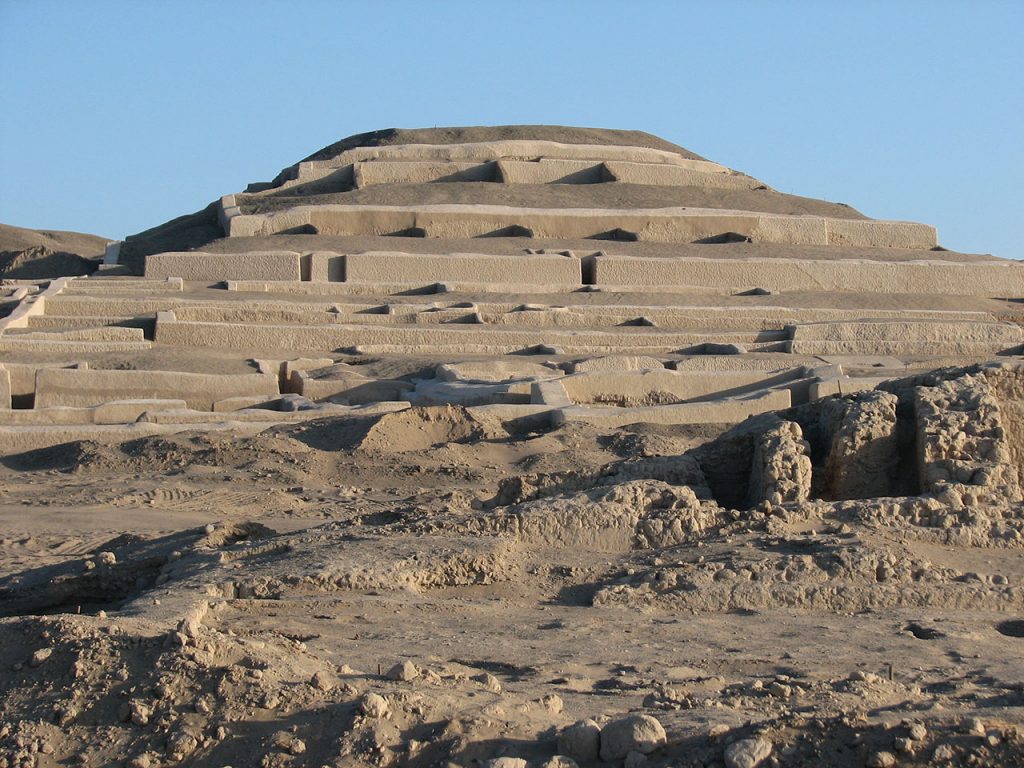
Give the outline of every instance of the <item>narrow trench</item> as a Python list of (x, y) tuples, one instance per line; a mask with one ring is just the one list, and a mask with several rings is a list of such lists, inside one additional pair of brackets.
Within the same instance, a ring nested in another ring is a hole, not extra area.
[(100, 574), (90, 572), (78, 575), (64, 574), (40, 584), (24, 588), (12, 587), (0, 588), (0, 617), (43, 615), (70, 613), (94, 615), (100, 611), (116, 611), (125, 603), (154, 587), (162, 568), (167, 562), (166, 557), (154, 557), (117, 566), (113, 571)]

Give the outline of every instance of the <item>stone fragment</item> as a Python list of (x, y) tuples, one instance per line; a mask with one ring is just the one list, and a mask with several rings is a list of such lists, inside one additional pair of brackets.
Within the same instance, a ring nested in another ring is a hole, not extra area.
[(592, 720), (583, 720), (575, 723), (562, 730), (557, 736), (557, 748), (559, 753), (568, 756), (581, 763), (592, 762), (598, 758), (600, 747), (600, 727)]
[(600, 758), (607, 761), (624, 759), (631, 751), (648, 754), (666, 742), (666, 734), (660, 722), (650, 715), (633, 715), (609, 723), (600, 732)]
[(554, 714), (560, 714), (564, 708), (564, 703), (560, 696), (556, 694), (546, 694), (541, 699), (541, 705), (550, 712)]
[(185, 732), (178, 732), (171, 735), (167, 741), (167, 750), (170, 757), (174, 760), (182, 760), (196, 750), (198, 746), (198, 742), (196, 738), (190, 734)]
[(420, 671), (414, 663), (408, 660), (406, 660), (391, 667), (387, 673), (387, 678), (396, 681), (410, 681), (419, 677)]
[(473, 680), (480, 683), (489, 691), (496, 694), (501, 694), (502, 688), (500, 681), (493, 675), (485, 672), (473, 677)]
[(939, 744), (933, 752), (933, 761), (937, 763), (945, 763), (951, 761), (955, 758), (955, 751), (951, 745), (947, 744)]
[(578, 765), (576, 761), (569, 757), (564, 755), (555, 755), (544, 763), (542, 764), (541, 768), (578, 768)]
[(528, 768), (528, 762), (521, 758), (509, 757), (500, 757), (489, 760), (487, 763), (488, 768)]
[(729, 746), (724, 752), (724, 761), (727, 768), (754, 768), (766, 760), (771, 753), (773, 744), (762, 736), (738, 741)]
[(335, 681), (330, 675), (322, 671), (318, 671), (310, 679), (309, 684), (315, 689), (323, 691), (327, 691), (334, 687)]
[(368, 717), (378, 719), (386, 717), (389, 711), (390, 707), (387, 699), (378, 694), (370, 692), (364, 695), (361, 701), (361, 708), (363, 713)]
[(102, 565), (110, 567), (116, 565), (117, 561), (115, 554), (112, 552), (104, 551), (97, 554), (96, 560)]

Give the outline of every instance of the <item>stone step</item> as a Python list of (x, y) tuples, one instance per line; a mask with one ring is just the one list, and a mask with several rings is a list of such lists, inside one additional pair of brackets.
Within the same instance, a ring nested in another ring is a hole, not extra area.
[(155, 317), (155, 313), (148, 318), (141, 316), (75, 316), (46, 314), (29, 317), (28, 324), (29, 329), (52, 329), (95, 328), (107, 326), (126, 327), (135, 327), (140, 328), (150, 324)]
[(539, 344), (571, 350), (643, 347), (650, 350), (674, 351), (712, 342), (730, 344), (780, 343), (790, 337), (786, 331), (770, 331), (723, 333), (697, 333), (673, 332), (644, 327), (624, 327), (613, 330), (516, 329), (479, 325), (396, 326), (380, 327), (350, 324), (311, 326), (231, 324), (181, 321), (171, 312), (162, 312), (157, 317), (156, 338), (157, 343), (182, 346), (219, 347), (242, 349), (280, 349), (329, 351), (367, 345), (388, 345), (429, 351), (439, 347), (492, 350), (501, 355)]
[[(929, 249), (937, 244), (935, 229), (927, 225), (905, 222), (836, 219), (809, 215), (798, 216), (701, 208), (617, 209), (547, 209), (484, 205), (428, 205), (413, 206), (333, 205), (301, 205), (271, 213), (239, 214), (226, 220), (228, 236), (265, 236), (308, 226), (323, 235), (387, 235), (415, 231), (430, 238), (465, 238), (498, 234), (516, 228), (540, 238), (580, 239), (628, 239), (648, 241), (689, 243), (736, 233), (758, 242), (804, 245), (832, 245)], [(256, 274), (269, 279), (291, 279)]]
[(76, 341), (54, 340), (22, 339), (5, 335), (0, 338), (0, 352), (9, 352), (72, 355), (78, 357), (86, 357), (96, 354), (110, 352), (137, 352), (150, 349), (153, 345), (148, 341)]
[[(625, 257), (606, 255), (594, 258), (594, 283), (599, 286), (659, 286), (679, 284), (737, 291), (758, 288), (774, 291), (794, 292), (798, 291), (815, 292), (842, 291), (856, 293), (967, 295), (1009, 298), (1024, 297), (1024, 264), (1016, 262), (967, 263), (960, 264), (943, 261), (878, 262), (861, 260), (730, 259)], [(863, 223), (852, 222), (849, 227)]]
[(173, 371), (70, 369), (62, 368), (39, 369), (36, 375), (35, 404), (37, 408), (56, 406), (89, 407), (116, 400), (139, 399), (185, 400), (190, 408), (208, 411), (212, 410), (213, 403), (228, 397), (263, 395), (269, 397), (280, 396), (278, 376), (259, 374), (223, 375), (203, 374)]

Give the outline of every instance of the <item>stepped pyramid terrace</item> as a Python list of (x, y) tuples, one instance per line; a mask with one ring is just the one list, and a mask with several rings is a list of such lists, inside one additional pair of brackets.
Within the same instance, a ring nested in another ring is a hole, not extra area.
[[(907, 372), (1013, 354), (1024, 344), (1017, 298), (1024, 296), (1024, 269), (1017, 262), (945, 252), (928, 224), (871, 220), (847, 206), (778, 193), (765, 183), (640, 132), (511, 128), (380, 131), (344, 140), (217, 204), (109, 247), (106, 267), (94, 276), (12, 287), (0, 337), (14, 410), (4, 420), (26, 447), (43, 442), (27, 425), (64, 425), (68, 435), (88, 435), (94, 424), (221, 422), (199, 414), (233, 412), (242, 420), (294, 419), (295, 402), (380, 409), (451, 403), (481, 409), (499, 419), (528, 418), (551, 423), (735, 423), (755, 414), (864, 389)], [(287, 416), (273, 406), (286, 394)]]
[(945, 249), (931, 224), (871, 219), (847, 204), (801, 197), (644, 132), (550, 126), (387, 129), (349, 137), (205, 207), (110, 245), (93, 275), (0, 280), (0, 641), (20, 660), (0, 678), (0, 765), (222, 765), (506, 768), (1024, 765), (1024, 263)]

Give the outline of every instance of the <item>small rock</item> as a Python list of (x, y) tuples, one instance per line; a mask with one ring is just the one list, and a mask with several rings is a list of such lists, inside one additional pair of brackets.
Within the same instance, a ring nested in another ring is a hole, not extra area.
[(43, 648), (35, 651), (29, 661), (29, 666), (35, 668), (41, 666), (53, 653), (53, 648)]
[(274, 733), (271, 738), (271, 744), (272, 748), (283, 751), (287, 750), (291, 742), (293, 737), (291, 733), (285, 730), (281, 730)]
[(579, 768), (575, 760), (567, 756), (561, 755), (555, 755), (544, 763), (542, 764), (541, 768)]
[(892, 768), (896, 763), (896, 758), (892, 753), (884, 751), (873, 753), (866, 764), (868, 768)]
[(755, 768), (768, 758), (772, 750), (773, 744), (762, 736), (738, 741), (729, 746), (724, 752), (724, 761), (727, 768)]
[(167, 749), (169, 754), (173, 759), (180, 760), (191, 754), (198, 746), (198, 741), (190, 734), (183, 732), (179, 732), (170, 736), (167, 741)]
[(195, 639), (201, 634), (201, 623), (197, 620), (193, 618), (185, 618), (178, 623), (177, 631), (188, 638)]
[(925, 739), (927, 735), (927, 727), (922, 723), (914, 723), (910, 725), (908, 736), (915, 741), (921, 741)]
[(908, 737), (897, 737), (894, 742), (894, 748), (897, 752), (904, 753), (912, 753), (915, 746), (914, 740)]
[(632, 750), (644, 754), (649, 754), (666, 742), (666, 734), (660, 722), (654, 717), (647, 715), (635, 715), (613, 721), (602, 728), (600, 736), (600, 759), (607, 761), (624, 759)]
[(558, 752), (583, 763), (592, 762), (598, 758), (600, 746), (600, 727), (592, 720), (583, 720), (567, 727), (558, 734), (557, 741)]
[(624, 761), (624, 768), (644, 768), (649, 760), (645, 755), (635, 750), (628, 753)]
[(487, 763), (488, 768), (528, 768), (528, 764), (526, 760), (520, 758), (508, 757), (499, 757), (488, 761)]
[(117, 561), (115, 554), (109, 551), (103, 551), (96, 556), (96, 560), (101, 564), (108, 567), (116, 565)]
[(158, 764), (149, 753), (144, 753), (131, 759), (127, 764), (127, 768), (152, 768)]
[(152, 713), (151, 708), (143, 702), (139, 700), (134, 700), (130, 702), (130, 719), (135, 725), (142, 726), (147, 725)]
[(502, 691), (502, 687), (500, 682), (494, 675), (485, 672), (473, 677), (474, 680), (480, 683), (489, 691), (496, 694), (500, 694)]
[(394, 665), (387, 673), (387, 678), (391, 680), (400, 681), (410, 681), (419, 677), (420, 671), (413, 662), (407, 660)]
[(291, 755), (296, 756), (303, 754), (306, 750), (306, 746), (303, 740), (297, 738), (293, 738), (288, 747), (288, 751)]
[(953, 760), (955, 756), (955, 752), (952, 746), (947, 744), (942, 744), (937, 746), (933, 753), (933, 761), (940, 763), (948, 762)]
[(310, 679), (309, 684), (315, 689), (323, 691), (327, 691), (334, 687), (334, 680), (326, 673), (322, 671), (318, 671)]
[(560, 714), (564, 709), (564, 702), (561, 697), (555, 694), (546, 694), (540, 700), (545, 709), (554, 714)]
[(378, 694), (370, 692), (364, 695), (361, 701), (361, 708), (363, 713), (368, 717), (377, 719), (386, 717), (389, 711), (389, 704), (387, 699)]
[(983, 736), (987, 733), (983, 721), (979, 718), (971, 718), (962, 723), (962, 731), (967, 734), (979, 736)]

